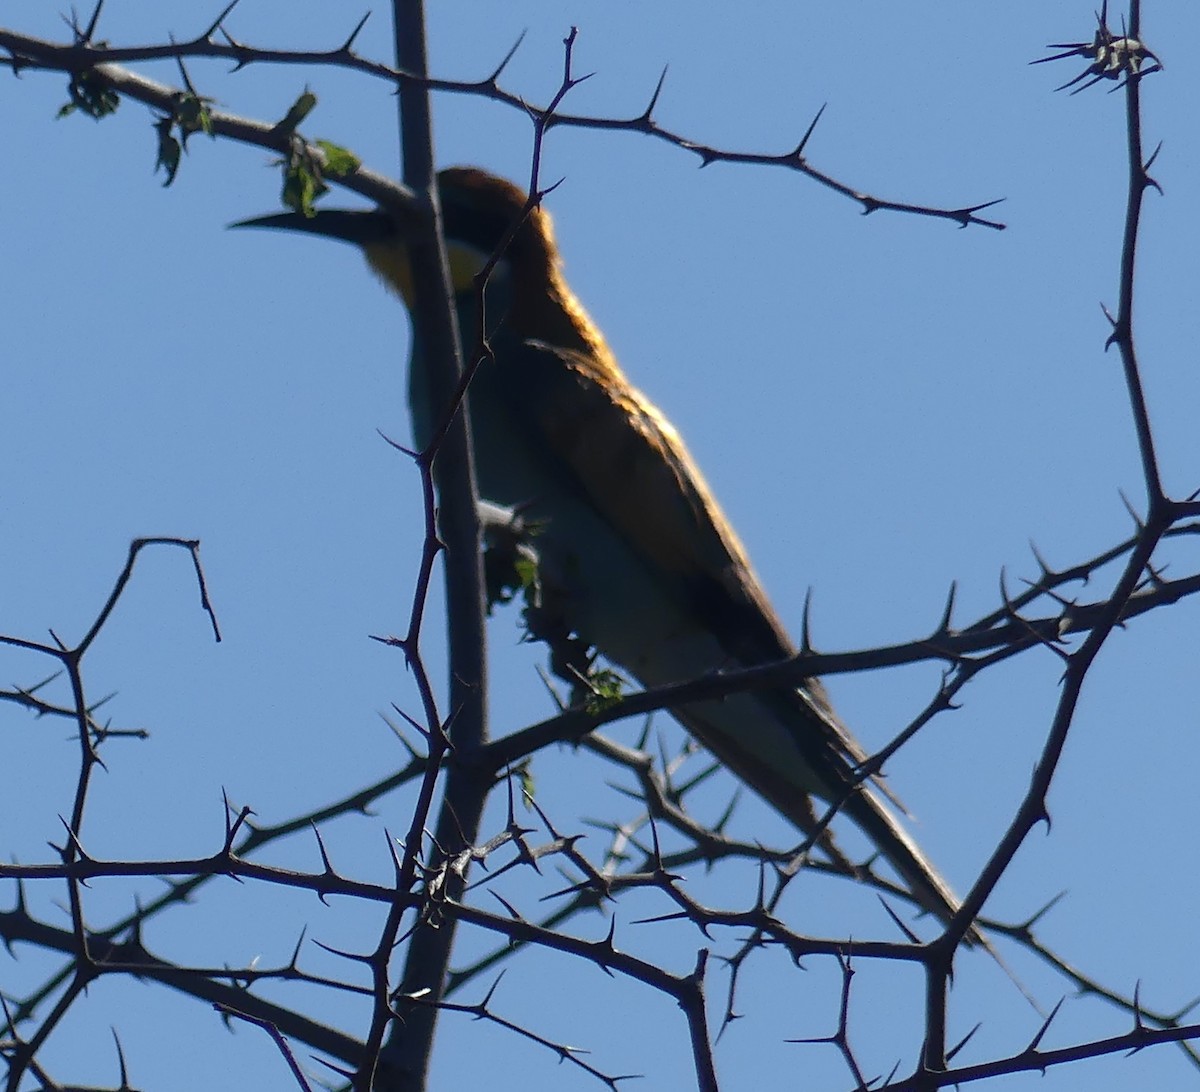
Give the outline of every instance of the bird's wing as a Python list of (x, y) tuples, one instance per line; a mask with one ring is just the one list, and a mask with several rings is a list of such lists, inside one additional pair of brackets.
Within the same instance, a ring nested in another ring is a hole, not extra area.
[[(527, 340), (519, 353), (503, 357), (505, 367), (516, 367), (504, 380), (515, 413), (538, 434), (560, 464), (572, 474), (593, 505), (624, 538), (636, 542), (640, 553), (664, 576), (692, 588), (708, 610), (714, 626), (738, 632), (745, 648), (729, 650), (732, 658), (748, 663), (782, 659), (792, 654), (791, 644), (752, 572), (740, 541), (725, 519), (676, 431), (654, 405), (623, 378), (603, 370), (591, 356)], [(722, 612), (737, 615), (722, 620)]]
[[(545, 447), (542, 454), (568, 476), (606, 522), (623, 537), (719, 641), (732, 664), (746, 666), (783, 660), (795, 652), (750, 566), (744, 549), (723, 515), (677, 432), (654, 405), (603, 360), (528, 340), (513, 352), (497, 353), (507, 371), (497, 378), (526, 442)], [(748, 697), (689, 704), (672, 712), (722, 761), (802, 829), (812, 830), (814, 818), (809, 792), (839, 803), (909, 883), (917, 899), (945, 921), (957, 910), (958, 899), (894, 816), (855, 776), (853, 768), (866, 754), (833, 713), (819, 680), (805, 680), (802, 685), (769, 689)]]
[[(752, 569), (742, 544), (722, 513), (678, 433), (655, 406), (624, 378), (590, 356), (527, 340), (514, 352), (500, 355), (509, 370), (501, 379), (511, 410), (529, 441), (544, 444), (547, 456), (576, 481), (579, 490), (614, 530), (633, 546), (658, 578), (672, 586), (677, 599), (696, 611), (699, 623), (719, 640), (731, 666), (749, 666), (780, 661), (796, 652)], [(865, 753), (839, 724), (818, 681), (812, 680), (805, 684), (806, 702), (821, 723), (825, 743), (851, 762), (862, 762)]]

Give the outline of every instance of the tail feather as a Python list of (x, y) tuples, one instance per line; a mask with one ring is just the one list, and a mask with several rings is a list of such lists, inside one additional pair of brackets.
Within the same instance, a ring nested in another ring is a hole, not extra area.
[[(943, 924), (948, 923), (961, 907), (961, 900), (908, 833), (878, 799), (868, 789), (859, 789), (847, 801), (843, 810), (867, 836), (890, 864), (909, 886), (912, 896), (922, 907), (935, 915)], [(977, 931), (973, 928), (967, 932), (967, 939), (973, 942), (981, 940)]]
[[(819, 822), (821, 808), (814, 812), (813, 800), (842, 804), (839, 810), (856, 824), (906, 883), (915, 902), (947, 924), (961, 906), (960, 899), (895, 816), (879, 798), (875, 786), (858, 782), (853, 765), (863, 756), (834, 717), (820, 692), (793, 691), (735, 695), (720, 701), (698, 703), (671, 710), (687, 729), (729, 768), (806, 834), (812, 834)], [(828, 838), (818, 840), (843, 864), (845, 859)], [(983, 940), (973, 927), (966, 936), (972, 944)]]

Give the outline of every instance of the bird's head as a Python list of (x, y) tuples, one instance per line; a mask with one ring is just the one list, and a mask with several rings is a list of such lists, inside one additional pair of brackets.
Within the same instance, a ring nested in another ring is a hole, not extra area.
[[(480, 169), (459, 167), (443, 170), (437, 178), (452, 282), (464, 330), (473, 333), (477, 291), (473, 280), (503, 243), (515, 223), (521, 224), (498, 259), (489, 284), (489, 319), (498, 318), (516, 336), (611, 358), (601, 335), (565, 282), (549, 214), (539, 207), (526, 212), (527, 196), (514, 184)], [(317, 209), (311, 217), (294, 212), (247, 219), (232, 227), (268, 227), (309, 233), (345, 241), (360, 247), (375, 273), (413, 309), (415, 299), (409, 249), (416, 215), (382, 210)]]

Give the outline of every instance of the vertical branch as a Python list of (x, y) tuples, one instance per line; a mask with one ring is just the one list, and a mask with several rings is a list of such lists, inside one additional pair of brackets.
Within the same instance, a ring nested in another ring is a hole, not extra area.
[[(446, 432), (419, 455), (422, 474), (437, 486), (439, 536), (444, 547), (450, 683), (449, 735), (431, 723), (429, 779), (436, 777), (448, 741), (451, 752), (470, 753), (486, 741), (483, 587), (476, 491), (468, 424), (468, 408), (464, 402)], [(437, 194), (427, 70), (423, 0), (395, 0), (394, 21), (396, 67), (415, 78), (401, 80), (399, 89), (404, 181), (424, 200), (427, 215), (409, 243), (416, 299), (413, 307), (414, 343), (423, 349), (411, 366), (425, 368), (432, 406), (450, 405), (462, 374), (462, 356)], [(406, 1010), (382, 1051), (374, 1088), (412, 1090), (424, 1088), (454, 935), (452, 917), (432, 924), (425, 918), (414, 925), (399, 995), (420, 995), (426, 1003)], [(435, 829), (430, 870), (446, 872), (445, 896), (461, 897), (465, 874), (446, 865), (475, 840), (489, 783), (453, 766), (447, 776), (442, 808)], [(417, 813), (406, 849), (406, 865), (420, 852), (425, 816)], [(387, 974), (385, 956), (376, 962), (376, 974)], [(407, 867), (400, 871), (400, 882), (412, 877)]]
[[(1120, 353), (1131, 407), (1148, 496), (1149, 518), (1161, 516), (1166, 505), (1133, 338), (1133, 300), (1136, 252), (1143, 194), (1154, 183), (1149, 176), (1142, 145), (1140, 106), (1140, 76), (1132, 69), (1126, 77), (1125, 93), (1128, 169), (1129, 173), (1128, 192), (1120, 265), (1119, 305), (1110, 342), (1116, 344)], [(1135, 39), (1140, 32), (1140, 4), (1133, 0), (1130, 12), (1130, 36)]]
[[(468, 427), (468, 410), (464, 403), (434, 451), (421, 452), (422, 462), (431, 462), (439, 503), (439, 530), (445, 550), (445, 572), (449, 621), (450, 703), (455, 724), (453, 742), (456, 748), (471, 749), (483, 743), (484, 624), (483, 588), (475, 482)], [(427, 369), (433, 405), (449, 405), (454, 397), (463, 366), (433, 167), (432, 135), (428, 89), (416, 80), (402, 80), (400, 91), (404, 180), (425, 201), (429, 216), (408, 247), (414, 273), (414, 340), (421, 342), (424, 359), (413, 363)], [(426, 69), (423, 13), (420, 0), (397, 0), (396, 41), (398, 68), (423, 78)]]
[[(989, 859), (981, 875), (965, 899), (959, 914), (974, 920), (1029, 833), (1040, 822), (1050, 820), (1048, 797), (1089, 671), (1151, 565), (1153, 555), (1180, 508), (1164, 494), (1133, 336), (1133, 306), (1137, 247), (1143, 199), (1148, 188), (1155, 186), (1142, 151), (1140, 103), (1140, 62), (1130, 50), (1128, 69), (1124, 71), (1128, 165), (1127, 197), (1119, 265), (1119, 305), (1106, 346), (1118, 345), (1148, 498), (1147, 518), (1139, 527), (1128, 558), (1110, 596), (1078, 650), (1066, 652), (1056, 643), (1046, 643), (1065, 663), (1060, 697), (1042, 752), (1016, 816)], [(945, 979), (942, 969), (927, 961), (927, 1031), (922, 1063), (925, 1077), (945, 1071)], [(1139, 0), (1132, 0), (1129, 37), (1136, 42), (1140, 27)], [(1110, 35), (1101, 15), (1103, 35)]]

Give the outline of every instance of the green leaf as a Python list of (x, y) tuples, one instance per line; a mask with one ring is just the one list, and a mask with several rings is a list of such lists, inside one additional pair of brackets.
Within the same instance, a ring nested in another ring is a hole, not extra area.
[(165, 188), (170, 186), (175, 179), (180, 163), (182, 148), (179, 141), (175, 139), (171, 132), (173, 119), (168, 116), (157, 120), (154, 125), (158, 138), (158, 152), (155, 167), (155, 173), (161, 168), (166, 172), (166, 179), (163, 184)]
[(526, 761), (515, 771), (518, 775), (522, 796), (527, 811), (532, 811), (532, 803), (536, 798), (536, 784), (532, 772), (532, 762)]
[(97, 120), (115, 112), (120, 102), (119, 96), (95, 70), (89, 70), (72, 74), (67, 88), (71, 101), (58, 110), (57, 118), (63, 118), (77, 109)]
[(328, 191), (328, 187), (310, 165), (304, 162), (296, 161), (286, 170), (281, 199), (285, 206), (310, 218), (315, 215), (314, 201)]
[(306, 87), (304, 91), (291, 106), (285, 116), (275, 127), (289, 133), (294, 132), (317, 104), (317, 97)]
[(358, 169), (362, 161), (348, 149), (325, 140), (318, 139), (313, 143), (323, 151), (325, 157), (324, 174), (331, 177), (343, 177), (352, 173)]
[(625, 681), (618, 673), (608, 669), (601, 669), (588, 674), (588, 694), (585, 700), (585, 707), (589, 713), (601, 713), (620, 701)]
[(174, 121), (178, 125), (184, 145), (188, 136), (196, 132), (202, 132), (212, 137), (213, 133), (211, 113), (208, 106), (213, 100), (189, 93), (177, 95), (174, 112)]
[(538, 561), (537, 556), (519, 555), (514, 562), (513, 568), (518, 579), (520, 588), (524, 591), (538, 588), (539, 574)]

